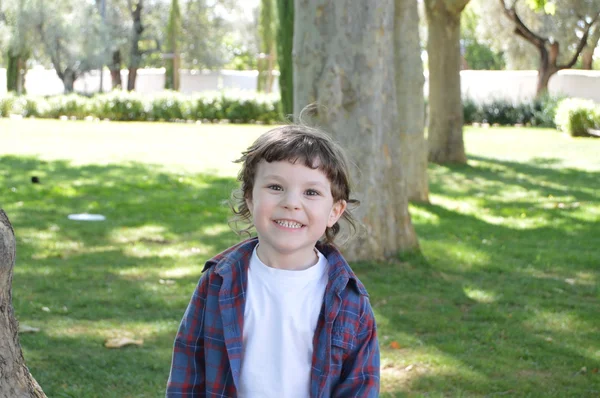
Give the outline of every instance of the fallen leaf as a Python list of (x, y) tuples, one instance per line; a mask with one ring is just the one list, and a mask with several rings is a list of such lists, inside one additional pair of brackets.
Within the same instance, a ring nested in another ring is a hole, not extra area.
[(393, 349), (400, 349), (400, 345), (397, 341), (393, 341), (390, 343), (390, 347)]
[(143, 339), (137, 340), (126, 337), (117, 337), (119, 338), (114, 338), (106, 340), (104, 346), (107, 348), (121, 348), (128, 345), (136, 345), (140, 346), (143, 345)]
[(38, 328), (32, 327), (24, 324), (20, 324), (19, 327), (19, 333), (36, 333), (40, 331), (40, 329)]
[(597, 374), (599, 370), (598, 368), (594, 368), (593, 370), (592, 368), (592, 373)]
[(408, 372), (412, 370), (414, 367), (414, 365), (412, 364), (408, 366), (404, 369), (404, 370)]

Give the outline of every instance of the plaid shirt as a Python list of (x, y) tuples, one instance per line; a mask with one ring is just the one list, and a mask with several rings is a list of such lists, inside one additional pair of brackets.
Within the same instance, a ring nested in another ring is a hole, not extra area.
[[(254, 238), (240, 243), (226, 250), (207, 262), (202, 276), (184, 315), (175, 340), (171, 369), (166, 392), (166, 397), (236, 397), (239, 384), (242, 356), (244, 308), (247, 283), (247, 271), (252, 252), (258, 241)], [(379, 350), (374, 316), (366, 290), (336, 248), (318, 243), (317, 248), (329, 261), (329, 280), (324, 296), (324, 301), (314, 334), (310, 389), (310, 395), (315, 398), (336, 397), (377, 397), (379, 393)]]

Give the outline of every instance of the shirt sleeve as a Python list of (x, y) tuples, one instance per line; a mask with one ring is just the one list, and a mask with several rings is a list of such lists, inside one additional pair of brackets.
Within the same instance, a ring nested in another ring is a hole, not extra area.
[(343, 364), (342, 375), (339, 383), (335, 388), (331, 397), (339, 398), (362, 397), (360, 398), (372, 397), (374, 398), (379, 397), (380, 383), (380, 354), (374, 315), (367, 296), (363, 296), (364, 313), (360, 320), (359, 329), (356, 338), (356, 344), (354, 348)]
[(205, 377), (204, 332), (205, 310), (210, 270), (204, 272), (185, 312), (175, 339), (174, 344), (171, 368), (166, 390), (166, 397), (193, 397), (204, 396), (206, 383)]

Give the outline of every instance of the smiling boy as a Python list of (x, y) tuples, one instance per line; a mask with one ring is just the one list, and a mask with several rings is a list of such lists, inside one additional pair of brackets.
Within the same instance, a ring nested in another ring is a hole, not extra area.
[(170, 397), (377, 397), (379, 390), (379, 353), (374, 316), (365, 289), (332, 242), (340, 230), (339, 221), (341, 217), (354, 226), (348, 206), (357, 202), (351, 199), (347, 163), (340, 147), (320, 131), (302, 126), (291, 125), (276, 128), (262, 135), (241, 157), (242, 169), (239, 175), (242, 195), (234, 211), (238, 221), (247, 221), (256, 231), (257, 237), (244, 241), (209, 260), (184, 316), (175, 340), (172, 364), (166, 395)]

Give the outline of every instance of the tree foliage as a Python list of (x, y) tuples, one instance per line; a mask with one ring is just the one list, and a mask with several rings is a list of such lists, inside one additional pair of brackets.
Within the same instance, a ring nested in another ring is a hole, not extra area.
[(504, 69), (505, 65), (504, 57), (502, 52), (498, 52), (494, 50), (488, 40), (481, 38), (477, 30), (480, 18), (476, 3), (469, 3), (465, 8), (461, 15), (461, 46), (466, 64), (466, 68), (478, 70), (497, 70)]

